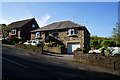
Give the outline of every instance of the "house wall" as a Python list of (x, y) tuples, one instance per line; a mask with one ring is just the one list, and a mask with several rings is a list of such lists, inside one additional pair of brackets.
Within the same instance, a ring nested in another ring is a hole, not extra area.
[(87, 49), (87, 53), (90, 49), (90, 35), (85, 29), (84, 32), (84, 48)]
[[(29, 40), (31, 39), (31, 35), (30, 31), (34, 30), (39, 28), (39, 27), (35, 19), (32, 19), (32, 20), (23, 26), (22, 26), (18, 28), (13, 28), (17, 30), (16, 35), (17, 33), (18, 37), (22, 37), (23, 42), (24, 41)], [(36, 27), (34, 28), (33, 29), (32, 24), (35, 24)], [(9, 35), (12, 35), (11, 31), (10, 33), (9, 31)], [(17, 27), (17, 26), (16, 25), (16, 27)], [(12, 29), (11, 28), (11, 30), (12, 30)]]
[(78, 36), (74, 37), (76, 36), (72, 37), (68, 36), (67, 34), (67, 30), (65, 31), (60, 31), (58, 35), (58, 40), (62, 41), (65, 45), (67, 48), (67, 44), (70, 43), (75, 42), (79, 42), (81, 47), (84, 47), (84, 30), (78, 30), (77, 33), (78, 31)]
[[(32, 39), (31, 38), (31, 34), (30, 31), (34, 30), (39, 28), (39, 27), (36, 21), (34, 19), (32, 20), (25, 25), (21, 28), (20, 36), (22, 37), (23, 41), (28, 40)], [(32, 26), (32, 24), (35, 24), (36, 26), (34, 29)]]
[[(90, 40), (89, 42), (90, 38), (90, 34), (84, 29), (79, 29), (77, 30), (78, 34), (77, 32), (78, 36), (74, 36), (72, 37), (68, 36), (67, 32), (68, 32), (67, 28), (65, 31), (65, 29), (63, 30), (58, 30), (58, 38), (57, 39), (63, 43), (64, 43), (64, 44), (67, 49), (67, 44), (70, 43), (71, 43), (75, 42), (80, 43), (80, 47), (83, 48), (84, 47), (88, 49), (89, 49), (89, 44)], [(36, 39), (39, 40), (44, 41), (45, 39), (45, 33), (43, 33), (41, 37), (41, 39)], [(31, 33), (31, 39), (36, 40), (35, 37), (35, 33)], [(53, 36), (52, 33), (55, 31), (49, 31), (50, 34), (48, 35)], [(48, 32), (48, 31), (47, 30), (47, 32)]]

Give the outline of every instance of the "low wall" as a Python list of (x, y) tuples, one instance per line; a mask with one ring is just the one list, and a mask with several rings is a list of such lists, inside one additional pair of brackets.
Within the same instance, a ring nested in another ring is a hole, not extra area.
[(41, 47), (29, 45), (16, 44), (13, 46), (17, 46), (16, 47), (28, 50), (34, 52), (41, 54), (42, 54), (43, 50), (43, 48)]
[(56, 47), (52, 47), (44, 46), (43, 49), (45, 51), (54, 53), (63, 54), (65, 53), (65, 48)]
[(110, 56), (102, 56), (99, 54), (85, 54), (78, 51), (75, 51), (75, 53), (73, 57), (73, 60), (78, 62), (90, 65), (103, 67), (115, 70), (119, 70), (120, 72), (120, 55)]

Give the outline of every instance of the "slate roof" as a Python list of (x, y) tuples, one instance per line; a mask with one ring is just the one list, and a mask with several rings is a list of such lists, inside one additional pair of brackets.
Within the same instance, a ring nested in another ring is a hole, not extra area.
[(60, 22), (57, 22), (50, 24), (38, 29), (31, 31), (31, 32), (44, 31), (54, 30), (65, 29), (79, 27), (85, 27), (85, 26), (75, 23), (71, 21), (64, 21)]
[(10, 28), (18, 28), (23, 26), (32, 20), (36, 18), (32, 18), (30, 19), (24, 20), (13, 22), (7, 26), (10, 26)]

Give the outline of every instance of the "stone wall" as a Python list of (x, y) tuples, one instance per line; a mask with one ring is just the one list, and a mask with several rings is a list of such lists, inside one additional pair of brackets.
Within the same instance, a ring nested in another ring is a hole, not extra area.
[(65, 48), (56, 47), (52, 47), (44, 46), (43, 49), (45, 51), (55, 53), (60, 54), (64, 54), (65, 52)]
[(20, 48), (34, 52), (41, 54), (43, 53), (43, 48), (41, 47), (34, 46), (30, 45), (26, 45), (18, 44), (13, 45), (19, 48)]
[(78, 62), (90, 65), (103, 67), (108, 68), (114, 70), (119, 70), (120, 72), (120, 55), (110, 56), (102, 56), (99, 54), (86, 54), (82, 53), (79, 51), (75, 51), (75, 53), (73, 57), (73, 60)]
[(67, 30), (65, 31), (59, 31), (58, 37), (58, 41), (59, 39), (61, 41), (65, 44), (66, 48), (68, 43), (79, 42), (80, 43), (80, 47), (84, 47), (84, 30), (80, 30), (76, 31), (78, 32), (78, 35), (76, 36), (71, 37), (73, 36), (70, 37), (69, 35), (68, 37)]

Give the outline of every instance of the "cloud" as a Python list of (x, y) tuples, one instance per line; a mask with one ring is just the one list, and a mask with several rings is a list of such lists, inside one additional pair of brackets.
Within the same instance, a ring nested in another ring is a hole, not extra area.
[(45, 15), (43, 16), (42, 16), (38, 22), (39, 26), (42, 27), (46, 25), (46, 22), (52, 17), (49, 15)]

